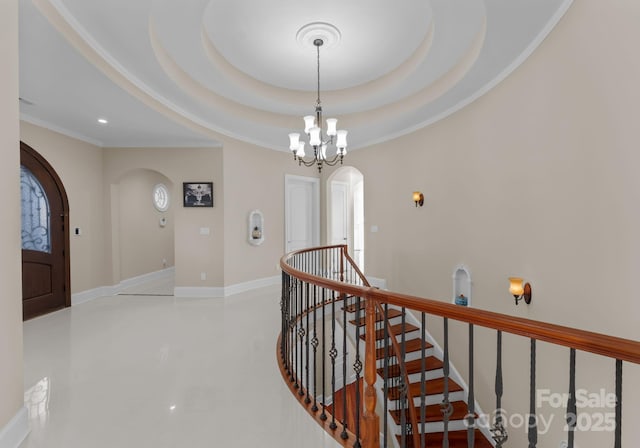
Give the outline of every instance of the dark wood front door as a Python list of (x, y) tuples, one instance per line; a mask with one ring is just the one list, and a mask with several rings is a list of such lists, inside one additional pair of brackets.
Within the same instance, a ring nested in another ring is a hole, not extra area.
[(23, 320), (70, 306), (70, 281), (68, 214), (68, 202), (65, 190), (59, 177), (48, 162), (32, 148), (21, 142), (20, 146), (21, 158), (22, 256)]

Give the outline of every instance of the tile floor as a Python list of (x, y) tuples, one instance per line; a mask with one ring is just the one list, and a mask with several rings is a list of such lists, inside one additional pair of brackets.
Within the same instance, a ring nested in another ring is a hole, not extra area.
[(340, 446), (311, 420), (286, 387), (276, 364), (276, 340), (279, 329), (279, 287), (269, 287), (221, 299), (193, 299), (162, 296), (117, 296), (102, 298), (26, 322), (24, 326), (25, 387), (32, 431), (20, 448), (111, 448), (144, 447), (154, 448), (243, 447), (335, 447)]

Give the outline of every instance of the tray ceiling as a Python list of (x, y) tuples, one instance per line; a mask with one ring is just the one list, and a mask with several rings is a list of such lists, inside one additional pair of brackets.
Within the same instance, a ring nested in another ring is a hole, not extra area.
[[(322, 101), (325, 115), (339, 118), (339, 127), (348, 129), (350, 150), (397, 137), (428, 125), (460, 109), (501, 81), (540, 44), (570, 6), (571, 0), (405, 0), (398, 2), (371, 0), (308, 2), (297, 0), (261, 1), (257, 0), (107, 0), (20, 0), (20, 90), (22, 119), (104, 146), (218, 146), (226, 136), (274, 149), (288, 150), (287, 134), (302, 128), (301, 116), (313, 112), (316, 96), (316, 50), (300, 43), (295, 35), (310, 22), (327, 22), (340, 30), (340, 43), (320, 50)], [(96, 122), (100, 116), (109, 120), (106, 126)]]

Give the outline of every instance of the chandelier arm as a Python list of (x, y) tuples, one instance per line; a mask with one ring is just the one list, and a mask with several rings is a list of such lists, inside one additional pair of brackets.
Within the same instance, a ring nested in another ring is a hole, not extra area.
[(302, 158), (298, 157), (297, 160), (300, 162), (298, 163), (307, 167), (310, 167), (317, 163), (317, 159), (314, 158), (314, 159), (307, 161)]
[(343, 162), (343, 156), (341, 155), (337, 155), (330, 159), (325, 159), (324, 158), (323, 163), (329, 166), (334, 166), (338, 164), (338, 163), (342, 164)]

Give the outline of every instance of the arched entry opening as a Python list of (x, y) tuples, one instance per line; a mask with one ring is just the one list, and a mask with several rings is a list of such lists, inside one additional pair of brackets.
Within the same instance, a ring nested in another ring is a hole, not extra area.
[(361, 270), (364, 270), (364, 177), (360, 171), (353, 167), (345, 166), (340, 168), (330, 175), (327, 182), (327, 240), (329, 244), (347, 244), (352, 257)]
[(23, 320), (71, 306), (70, 283), (69, 240), (69, 205), (67, 195), (61, 180), (53, 168), (43, 157), (27, 144), (20, 142), (21, 170), (20, 176), (21, 188), (21, 221), (22, 257)]
[(174, 266), (175, 251), (174, 240), (174, 208), (181, 199), (174, 196), (174, 183), (163, 174), (154, 170), (140, 168), (128, 171), (119, 178), (116, 183), (111, 185), (112, 263), (115, 285), (124, 281), (139, 278)]

